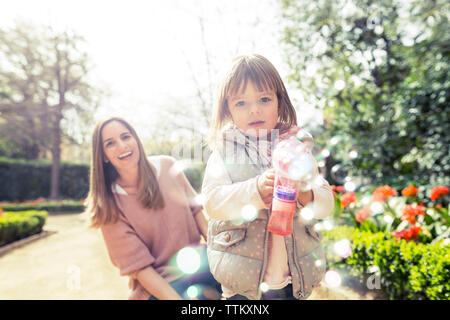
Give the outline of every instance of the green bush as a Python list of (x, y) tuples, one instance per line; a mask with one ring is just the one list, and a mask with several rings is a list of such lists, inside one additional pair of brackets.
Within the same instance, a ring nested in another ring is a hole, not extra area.
[[(339, 226), (330, 231), (324, 232), (324, 244), (327, 249), (327, 258), (330, 266), (345, 269), (350, 269), (351, 274), (358, 277), (362, 280), (367, 277), (369, 268), (375, 266), (379, 271), (382, 289), (391, 299), (439, 300), (450, 300), (450, 246), (442, 241), (432, 244), (415, 243), (391, 238), (384, 233), (373, 233), (369, 231), (363, 231), (347, 226)], [(331, 252), (333, 243), (343, 239), (350, 239), (352, 248), (352, 254), (343, 260)]]
[(0, 246), (16, 241), (41, 232), (46, 220), (48, 213), (45, 211), (23, 211), (21, 212), (6, 212), (0, 213)]
[(11, 212), (31, 210), (43, 210), (49, 212), (80, 212), (84, 211), (85, 207), (81, 201), (67, 200), (61, 200), (63, 201), (52, 202), (34, 203), (30, 202), (24, 203), (3, 203), (5, 204), (0, 203), (0, 209)]
[[(0, 158), (0, 180), (9, 182), (0, 184), (0, 201), (9, 201), (29, 199), (35, 199), (39, 197), (48, 198), (50, 193), (51, 162), (16, 160), (17, 159)], [(81, 199), (86, 197), (89, 189), (89, 165), (79, 165), (62, 163), (60, 171), (60, 196), (64, 198)]]
[[(40, 197), (49, 198), (50, 192), (51, 163), (39, 161), (30, 161), (11, 159), (0, 157), (0, 180), (9, 182), (0, 184), (0, 201), (10, 201), (30, 199), (36, 199)], [(83, 199), (87, 196), (89, 189), (89, 165), (61, 164), (60, 181), (60, 198)], [(184, 171), (188, 179), (195, 190), (199, 191), (201, 187), (205, 165), (202, 163), (197, 163), (187, 167)], [(42, 207), (46, 210), (52, 208)], [(78, 210), (78, 207), (74, 209)]]

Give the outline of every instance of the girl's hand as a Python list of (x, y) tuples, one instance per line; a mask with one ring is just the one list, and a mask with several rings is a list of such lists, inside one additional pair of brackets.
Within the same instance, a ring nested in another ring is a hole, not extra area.
[(266, 205), (270, 205), (272, 202), (273, 193), (274, 185), (275, 172), (274, 168), (266, 170), (262, 175), (258, 176), (257, 183), (259, 193), (260, 193), (261, 197)]

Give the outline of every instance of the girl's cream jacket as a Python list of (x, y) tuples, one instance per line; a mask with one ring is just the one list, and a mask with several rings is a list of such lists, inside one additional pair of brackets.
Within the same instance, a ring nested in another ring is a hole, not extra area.
[[(256, 144), (238, 129), (230, 129), (225, 133), (223, 146), (213, 152), (208, 160), (201, 192), (206, 196), (205, 209), (210, 218), (208, 228), (208, 258), (211, 272), (222, 285), (235, 293), (243, 295), (251, 299), (260, 299), (262, 293), (260, 287), (267, 266), (268, 238), (267, 226), (269, 215), (269, 209), (262, 200), (257, 188), (257, 177), (270, 166), (270, 153), (261, 148), (260, 141)], [(327, 181), (323, 179), (322, 184), (313, 188), (314, 201), (311, 207), (315, 214), (315, 219), (306, 222), (297, 212), (294, 216), (294, 230), (292, 235), (284, 237), (287, 252), (289, 269), (292, 278), (293, 294), (297, 299), (306, 299), (320, 282), (324, 274), (326, 265), (325, 254), (320, 242), (322, 236), (312, 228), (315, 223), (331, 214), (334, 206), (334, 201), (331, 189)], [(242, 218), (242, 209), (249, 204), (257, 210), (256, 220), (247, 221)], [(265, 147), (270, 149), (272, 145), (269, 141)]]

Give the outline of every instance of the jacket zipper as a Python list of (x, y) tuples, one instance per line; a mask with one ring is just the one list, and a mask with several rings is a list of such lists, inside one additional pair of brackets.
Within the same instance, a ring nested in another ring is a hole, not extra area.
[(296, 294), (299, 298), (303, 298), (305, 296), (304, 291), (304, 281), (303, 277), (302, 270), (298, 262), (297, 252), (296, 248), (297, 246), (295, 238), (294, 233), (290, 236), (292, 237), (294, 254), (294, 262), (298, 272), (299, 272), (299, 276), (301, 284), (301, 288), (299, 293), (298, 291)]
[(261, 288), (261, 284), (264, 277), (265, 271), (267, 265), (268, 253), (268, 232), (269, 232), (267, 228), (269, 218), (267, 220), (265, 228), (265, 232), (264, 249), (263, 264), (260, 276), (257, 291), (258, 289), (257, 294), (260, 300), (262, 295)]

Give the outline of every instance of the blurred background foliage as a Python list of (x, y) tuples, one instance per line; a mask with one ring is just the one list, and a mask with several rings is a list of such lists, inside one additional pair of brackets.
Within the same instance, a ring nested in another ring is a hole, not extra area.
[[(450, 159), (449, 149), (450, 141), (449, 80), (450, 68), (449, 2), (444, 0), (428, 1), (372, 1), (364, 0), (330, 1), (284, 0), (282, 10), (283, 18), (286, 24), (284, 34), (285, 54), (292, 71), (290, 77), (304, 93), (306, 102), (316, 106), (324, 111), (325, 125), (316, 139), (320, 147), (332, 150), (327, 166), (337, 165), (339, 174), (331, 176), (331, 184), (342, 184), (345, 176), (361, 177), (369, 184), (389, 184), (399, 189), (411, 183), (425, 185), (449, 185)], [(334, 136), (337, 143), (331, 146), (329, 142)]]
[[(449, 21), (449, 2), (444, 0), (422, 1), (316, 0), (284, 0), (276, 3), (280, 9), (276, 27), (281, 30), (279, 48), (288, 66), (290, 94), (296, 97), (300, 92), (302, 103), (296, 106), (300, 120), (308, 108), (317, 108), (319, 113), (323, 113), (324, 125), (316, 126), (311, 122), (309, 130), (314, 134), (319, 152), (325, 149), (331, 153), (326, 156), (326, 178), (332, 184), (341, 185), (350, 177), (360, 186), (373, 186), (387, 184), (399, 190), (412, 183), (424, 190), (439, 185), (450, 185), (450, 161), (449, 60), (450, 56)], [(51, 28), (22, 22), (11, 28), (0, 28), (0, 157), (52, 161), (51, 180), (45, 178), (45, 190), (38, 195), (57, 198), (61, 189), (56, 182), (66, 179), (59, 176), (61, 160), (87, 165), (94, 115), (100, 104), (108, 95), (108, 89), (92, 80), (93, 63), (84, 37), (72, 31), (59, 32)], [(203, 49), (208, 72), (189, 66), (196, 85), (192, 93), (199, 100), (188, 107), (181, 96), (177, 103), (167, 102), (157, 127), (145, 126), (156, 130), (152, 136), (143, 138), (148, 154), (180, 155), (185, 151), (192, 156), (195, 149), (202, 152), (202, 162), (207, 162), (208, 150), (197, 148), (202, 143), (213, 93), (211, 77), (196, 78), (203, 74), (215, 74), (213, 46), (205, 41)], [(204, 166), (195, 165), (195, 187), (199, 189)], [(199, 16), (200, 35), (206, 36), (207, 17)], [(19, 195), (18, 200), (29, 196)]]

